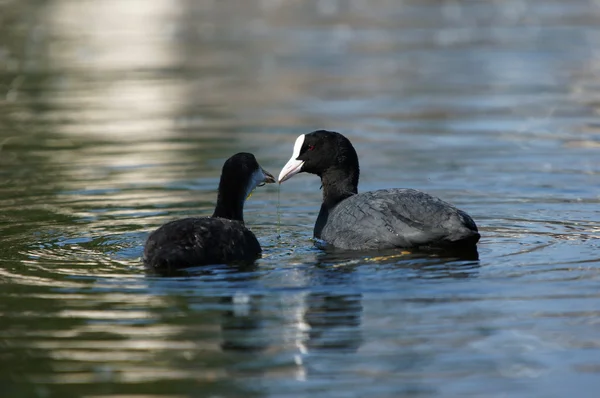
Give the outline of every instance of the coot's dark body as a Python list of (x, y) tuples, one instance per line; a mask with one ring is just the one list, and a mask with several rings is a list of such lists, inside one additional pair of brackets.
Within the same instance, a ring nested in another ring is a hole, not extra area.
[(189, 218), (173, 221), (164, 225), (150, 235), (147, 242), (144, 253), (145, 263), (154, 268), (177, 269), (209, 264), (227, 264), (241, 262), (252, 262), (261, 255), (261, 247), (255, 235), (244, 226), (243, 222), (221, 218), (207, 218)]
[(252, 154), (246, 153), (238, 153), (227, 160), (223, 167), (218, 192), (217, 204), (212, 217), (194, 218), (187, 218), (166, 223), (148, 236), (144, 251), (144, 263), (150, 269), (161, 272), (165, 272), (196, 266), (214, 264), (249, 263), (257, 259), (261, 253), (261, 247), (255, 235), (245, 227), (243, 216), (243, 208), (245, 200), (256, 186), (275, 181), (272, 175), (262, 169)]
[(473, 250), (480, 237), (476, 224), (469, 215), (446, 202), (423, 192), (412, 189), (393, 188), (362, 193), (358, 193), (359, 168), (358, 157), (354, 148), (347, 138), (336, 132), (321, 130), (299, 136), (295, 144), (292, 157), (284, 167), (279, 176), (280, 183), (301, 172), (316, 174), (321, 178), (323, 193), (323, 202), (314, 229), (314, 237), (321, 240), (327, 245), (343, 249), (358, 250), (401, 248), (422, 248), (460, 250)]

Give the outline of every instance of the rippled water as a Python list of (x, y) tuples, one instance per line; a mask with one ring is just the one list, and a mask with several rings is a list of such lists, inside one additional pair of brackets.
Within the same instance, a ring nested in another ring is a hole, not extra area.
[[(358, 397), (441, 396), (532, 397), (595, 396), (600, 383), (600, 123), (598, 118), (600, 93), (600, 1), (303, 1), (62, 1), (5, 0), (0, 2), (0, 369), (3, 397), (133, 396), (294, 397), (299, 396)], [(296, 135), (319, 128), (333, 129), (350, 136), (361, 158), (361, 191), (389, 187), (413, 187), (438, 195), (471, 213), (482, 230), (479, 261), (462, 261), (383, 253), (379, 256), (328, 254), (313, 247), (310, 235), (321, 201), (318, 178), (309, 175), (257, 190), (246, 206), (246, 221), (262, 243), (265, 254), (251, 270), (219, 266), (196, 269), (189, 277), (161, 278), (145, 275), (140, 258), (146, 234), (170, 219), (211, 213), (223, 159), (238, 151), (252, 151), (265, 168), (275, 174), (289, 158)], [(277, 224), (280, 193), (281, 227)]]

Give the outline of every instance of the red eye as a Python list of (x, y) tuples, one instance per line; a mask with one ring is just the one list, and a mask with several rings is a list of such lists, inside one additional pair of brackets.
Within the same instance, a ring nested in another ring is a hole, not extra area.
[(314, 145), (308, 145), (308, 151), (310, 151), (314, 150), (315, 146), (314, 148)]

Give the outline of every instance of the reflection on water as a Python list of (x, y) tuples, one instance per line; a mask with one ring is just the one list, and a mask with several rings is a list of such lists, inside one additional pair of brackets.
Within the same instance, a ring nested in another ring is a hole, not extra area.
[[(560, 2), (510, 0), (499, 2), (334, 1), (192, 1), (0, 0), (0, 350), (2, 397), (93, 396), (380, 396), (567, 396), (593, 396), (598, 387), (598, 309), (600, 132), (597, 117), (599, 3), (591, 0)], [(252, 268), (206, 267), (168, 278), (146, 274), (139, 259), (147, 233), (170, 219), (212, 213), (222, 160), (239, 151), (252, 151), (263, 166), (274, 173), (287, 161), (296, 135), (320, 128), (337, 130), (351, 137), (361, 159), (361, 191), (389, 187), (413, 187), (441, 197), (472, 213), (482, 231), (478, 260), (458, 256), (325, 252), (314, 247), (310, 237), (322, 197), (317, 177), (300, 177), (279, 188), (270, 186), (256, 192), (246, 205), (245, 219), (264, 247), (264, 256)]]

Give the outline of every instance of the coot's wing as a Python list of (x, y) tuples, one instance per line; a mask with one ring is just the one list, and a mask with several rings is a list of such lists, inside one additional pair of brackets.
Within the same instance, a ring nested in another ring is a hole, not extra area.
[(479, 238), (476, 225), (467, 214), (447, 203), (426, 193), (410, 189), (388, 189), (357, 194), (343, 201), (332, 210), (320, 237), (334, 246), (349, 249), (378, 249), (398, 247), (405, 248), (424, 246), (442, 246), (450, 244), (456, 245), (462, 243), (475, 244)]
[(187, 218), (165, 224), (151, 234), (147, 241), (144, 252), (144, 261), (147, 266), (154, 268), (176, 269), (202, 265), (252, 261), (260, 255), (261, 247), (254, 234), (240, 222), (218, 218)]

